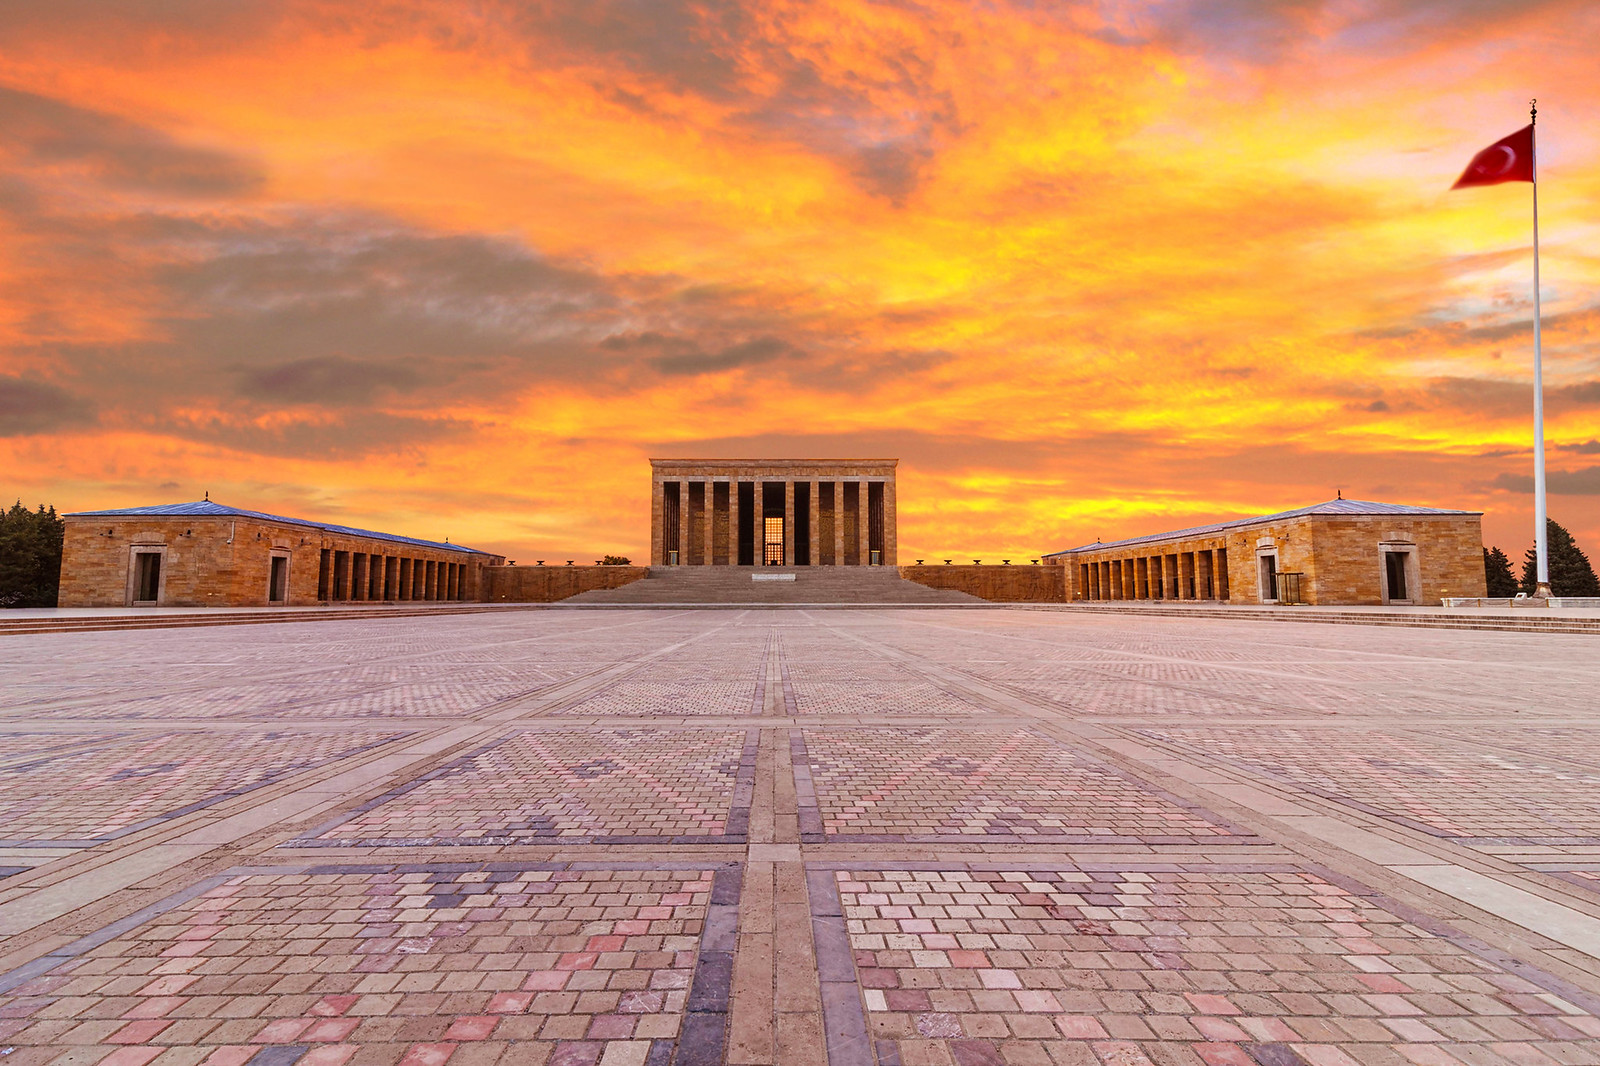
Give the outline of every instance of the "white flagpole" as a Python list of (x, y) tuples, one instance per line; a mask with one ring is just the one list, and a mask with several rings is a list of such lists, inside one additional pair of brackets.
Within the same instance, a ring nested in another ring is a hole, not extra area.
[(1534, 144), (1533, 173), (1533, 218), (1534, 336), (1535, 344), (1534, 367), (1535, 474), (1536, 570), (1536, 596), (1549, 597), (1551, 593), (1549, 582), (1542, 370), (1542, 355), (1537, 202), (1536, 99), (1530, 103), (1531, 124), (1535, 126), (1531, 138)]

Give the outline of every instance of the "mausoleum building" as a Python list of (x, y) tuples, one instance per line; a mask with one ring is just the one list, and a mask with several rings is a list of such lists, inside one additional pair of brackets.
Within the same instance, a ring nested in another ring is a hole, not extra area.
[(896, 565), (897, 559), (895, 459), (777, 460), (652, 459), (651, 566), (829, 566)]
[(477, 601), (485, 567), (504, 564), (504, 558), (458, 545), (273, 515), (207, 501), (66, 514), (59, 605), (63, 607), (138, 606), (270, 606), (346, 602)]
[(1232, 603), (1354, 605), (1438, 605), (1445, 597), (1480, 597), (1486, 594), (1480, 512), (1338, 499), (1281, 513), (1078, 547), (1044, 556), (1046, 563), (1065, 567), (1069, 599), (1076, 601), (1224, 601)]

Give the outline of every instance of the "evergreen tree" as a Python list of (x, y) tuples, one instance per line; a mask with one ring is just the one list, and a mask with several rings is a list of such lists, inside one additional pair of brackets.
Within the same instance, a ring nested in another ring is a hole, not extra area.
[(1513, 598), (1519, 590), (1519, 585), (1512, 571), (1508, 557), (1500, 548), (1484, 548), (1484, 557), (1486, 577), (1486, 596), (1496, 598)]
[(0, 607), (53, 607), (57, 605), (64, 534), (64, 523), (51, 506), (48, 510), (41, 504), (36, 512), (30, 512), (18, 500), (13, 507), (0, 513)]
[[(1600, 597), (1600, 583), (1587, 556), (1576, 544), (1571, 534), (1552, 519), (1547, 519), (1547, 540), (1550, 583), (1552, 595), (1559, 597)], [(1536, 589), (1536, 547), (1530, 547), (1526, 553), (1522, 573), (1521, 589), (1532, 595)]]

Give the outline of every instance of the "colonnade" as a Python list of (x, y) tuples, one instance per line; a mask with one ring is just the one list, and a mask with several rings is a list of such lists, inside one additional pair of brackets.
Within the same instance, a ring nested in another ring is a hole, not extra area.
[(1169, 553), (1132, 555), (1079, 563), (1077, 599), (1088, 600), (1229, 600), (1227, 549), (1218, 547)]
[(466, 599), (469, 585), (467, 563), (330, 549), (322, 549), (319, 567), (318, 599), (325, 602), (459, 601)]
[(892, 565), (895, 561), (895, 481), (876, 479), (665, 479), (656, 481), (652, 562), (659, 565)]

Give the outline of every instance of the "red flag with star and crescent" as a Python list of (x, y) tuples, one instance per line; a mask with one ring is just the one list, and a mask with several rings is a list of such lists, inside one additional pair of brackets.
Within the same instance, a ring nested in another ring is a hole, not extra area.
[(1531, 124), (1478, 152), (1452, 189), (1517, 181), (1533, 182), (1535, 178), (1534, 165), (1534, 126)]

